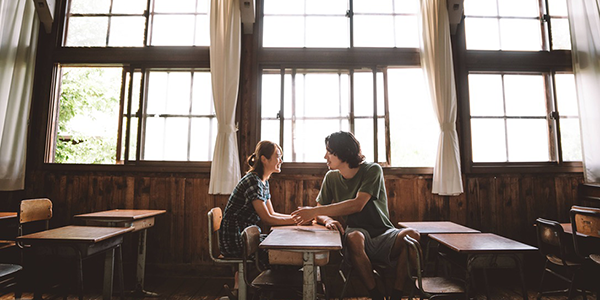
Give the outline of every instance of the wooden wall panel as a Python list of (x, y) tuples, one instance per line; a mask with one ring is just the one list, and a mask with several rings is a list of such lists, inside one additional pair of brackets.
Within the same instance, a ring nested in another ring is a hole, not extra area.
[[(0, 209), (14, 208), (22, 198), (49, 197), (54, 203), (54, 216), (51, 226), (71, 224), (73, 215), (99, 210), (121, 208), (164, 209), (168, 212), (156, 218), (156, 226), (148, 231), (147, 263), (151, 266), (188, 267), (210, 267), (214, 265), (208, 254), (206, 224), (206, 215), (211, 208), (217, 206), (224, 208), (229, 195), (208, 195), (209, 174), (150, 173), (117, 175), (99, 172), (63, 172), (37, 171), (30, 174), (30, 179), (41, 183), (30, 187), (25, 194), (1, 192), (0, 196), (7, 201), (0, 202)], [(536, 243), (533, 223), (538, 216), (568, 222), (568, 211), (578, 197), (577, 189), (583, 179), (581, 174), (534, 174), (464, 175), (465, 193), (454, 198), (431, 194), (432, 175), (394, 175), (385, 176), (391, 221), (395, 224), (399, 221), (440, 220), (449, 220), (487, 232), (492, 232), (532, 244)], [(270, 181), (274, 206), (277, 211), (289, 213), (299, 206), (314, 205), (322, 180), (322, 175), (276, 174)], [(133, 245), (125, 245), (124, 251), (135, 251), (135, 239), (131, 238)], [(134, 255), (125, 253), (125, 259), (134, 260)]]

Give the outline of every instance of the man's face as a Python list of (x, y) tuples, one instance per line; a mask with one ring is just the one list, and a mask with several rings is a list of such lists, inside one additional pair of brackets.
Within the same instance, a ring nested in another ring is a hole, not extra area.
[(325, 155), (324, 158), (326, 159), (327, 165), (330, 170), (335, 170), (339, 169), (340, 165), (343, 163), (337, 156), (333, 154), (328, 150), (327, 150)]

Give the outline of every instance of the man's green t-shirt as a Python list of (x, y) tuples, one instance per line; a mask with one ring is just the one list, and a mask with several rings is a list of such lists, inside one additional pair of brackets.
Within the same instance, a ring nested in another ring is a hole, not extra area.
[(356, 198), (358, 192), (368, 193), (371, 197), (363, 209), (359, 212), (344, 217), (348, 227), (362, 228), (368, 231), (371, 237), (375, 237), (394, 227), (389, 219), (389, 215), (387, 203), (387, 196), (384, 182), (383, 173), (381, 166), (375, 163), (365, 163), (358, 166), (359, 170), (353, 178), (345, 179), (338, 170), (331, 170), (326, 174), (319, 193), (316, 200), (319, 204), (324, 205), (340, 202), (347, 200)]

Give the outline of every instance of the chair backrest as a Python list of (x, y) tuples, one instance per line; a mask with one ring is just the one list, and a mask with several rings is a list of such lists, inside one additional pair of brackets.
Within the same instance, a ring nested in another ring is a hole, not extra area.
[[(24, 224), (32, 223), (36, 229), (34, 230), (29, 226), (28, 231), (32, 231), (49, 230), (49, 220), (53, 217), (52, 203), (50, 199), (46, 198), (39, 198), (37, 199), (33, 199), (21, 200), (20, 207), (18, 214), (19, 223), (18, 228), (17, 236), (21, 236), (25, 233), (24, 228)], [(24, 245), (19, 241), (16, 245), (23, 249)], [(37, 225), (42, 225), (41, 227)]]
[(542, 218), (538, 218), (536, 221), (536, 225), (538, 248), (544, 257), (545, 256), (552, 255), (561, 259), (564, 265), (566, 265), (566, 259), (573, 254), (574, 251), (570, 249), (569, 244), (564, 232), (563, 228), (559, 222)]
[[(259, 271), (263, 271), (260, 267), (257, 251), (258, 251), (260, 242), (260, 229), (257, 225), (252, 225), (244, 229), (242, 233), (243, 253), (243, 263), (247, 270), (252, 262), (255, 262), (255, 265)], [(248, 271), (246, 271), (244, 277), (246, 284), (250, 285), (251, 281), (249, 277)]]
[[(423, 291), (422, 278), (423, 270), (422, 266), (424, 265), (423, 260), (423, 256), (422, 249), (420, 245), (419, 241), (407, 235), (403, 238), (405, 243), (407, 252), (407, 266), (409, 278), (417, 278), (417, 283), (419, 290)], [(414, 274), (412, 273), (414, 269)]]
[(583, 258), (589, 256), (589, 251), (585, 251), (585, 247), (582, 247), (581, 242), (581, 238), (577, 236), (578, 233), (589, 236), (600, 238), (600, 209), (591, 207), (573, 206), (570, 211), (571, 224), (573, 233), (572, 235), (576, 253)]
[(222, 210), (218, 207), (214, 207), (207, 213), (208, 219), (208, 232), (209, 250), (209, 254), (212, 260), (216, 260), (219, 255), (215, 255), (214, 248), (219, 249), (215, 244), (214, 239), (218, 244), (218, 230), (220, 229), (222, 217)]

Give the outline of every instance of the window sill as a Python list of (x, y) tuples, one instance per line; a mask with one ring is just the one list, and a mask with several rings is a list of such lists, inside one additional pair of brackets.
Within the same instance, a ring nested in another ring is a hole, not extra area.
[(539, 163), (471, 163), (470, 169), (466, 173), (480, 174), (485, 173), (508, 173), (506, 174), (515, 173), (583, 173), (583, 167), (581, 162), (567, 162), (559, 164), (560, 163), (546, 162), (541, 162)]

